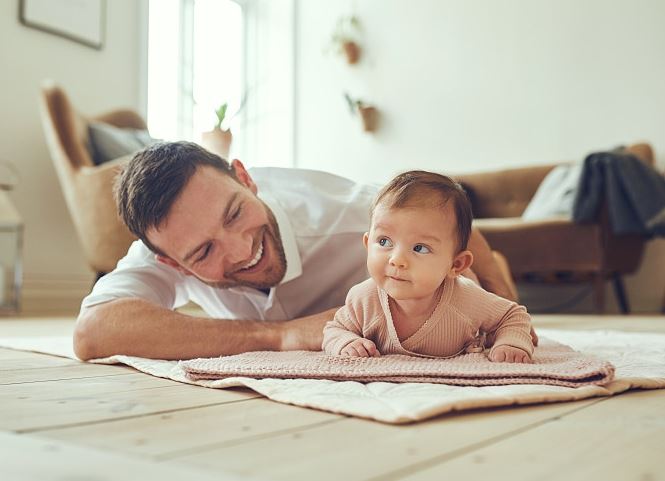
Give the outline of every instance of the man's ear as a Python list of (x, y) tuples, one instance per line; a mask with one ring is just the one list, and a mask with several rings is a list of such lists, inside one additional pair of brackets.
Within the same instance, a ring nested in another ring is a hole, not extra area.
[(256, 185), (242, 163), (239, 159), (235, 159), (231, 162), (231, 166), (235, 173), (236, 177), (241, 184), (247, 187), (255, 194), (257, 194), (258, 190)]
[(370, 233), (366, 232), (363, 235), (363, 244), (366, 249), (368, 248), (368, 244), (369, 234)]
[(155, 259), (159, 262), (169, 266), (175, 269), (179, 272), (185, 275), (189, 276), (193, 275), (189, 270), (185, 268), (180, 265), (174, 260), (169, 257), (158, 254), (155, 254)]
[(450, 277), (456, 277), (460, 274), (466, 270), (472, 265), (473, 261), (473, 254), (468, 250), (464, 250), (456, 255), (453, 261), (449, 274)]

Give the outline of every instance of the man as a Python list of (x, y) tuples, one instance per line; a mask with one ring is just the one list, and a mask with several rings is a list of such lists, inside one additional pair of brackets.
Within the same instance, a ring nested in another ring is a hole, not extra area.
[[(74, 335), (75, 353), (83, 360), (119, 354), (165, 359), (181, 359), (218, 356), (256, 350), (320, 350), (324, 324), (343, 303), (348, 289), (368, 277), (361, 235), (368, 229), (368, 209), (378, 188), (322, 172), (296, 169), (262, 168), (248, 172), (239, 160), (229, 163), (191, 142), (158, 143), (140, 152), (130, 161), (118, 182), (116, 194), (120, 216), (138, 238), (113, 272), (103, 276), (83, 302)], [(474, 231), (468, 244), (475, 257), (474, 270), (484, 288), (508, 298), (512, 296), (482, 235)], [(173, 310), (191, 301), (200, 305), (211, 318), (190, 316)]]

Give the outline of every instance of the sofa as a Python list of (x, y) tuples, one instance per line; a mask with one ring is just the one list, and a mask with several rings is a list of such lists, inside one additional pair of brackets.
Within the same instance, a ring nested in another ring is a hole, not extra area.
[[(602, 207), (598, 216), (592, 223), (578, 224), (563, 216), (534, 221), (525, 221), (521, 216), (542, 182), (551, 170), (559, 164), (550, 164), (455, 176), (469, 194), (474, 214), (474, 224), (484, 235), (493, 249), (502, 253), (506, 258), (515, 281), (549, 283), (588, 282), (592, 283), (595, 312), (602, 313), (605, 309), (605, 282), (610, 280), (613, 284), (619, 307), (624, 314), (631, 310), (621, 276), (633, 273), (639, 268), (646, 240), (643, 235), (616, 235), (611, 232), (606, 206)], [(629, 151), (651, 166), (655, 163), (652, 147), (644, 142), (627, 147)]]

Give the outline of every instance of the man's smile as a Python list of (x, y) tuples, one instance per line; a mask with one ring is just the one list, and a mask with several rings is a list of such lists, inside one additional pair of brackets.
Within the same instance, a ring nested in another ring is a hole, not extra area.
[(264, 262), (261, 262), (268, 256), (265, 256), (266, 250), (266, 231), (265, 228), (262, 232), (261, 236), (253, 256), (250, 260), (239, 265), (232, 271), (232, 275), (251, 273), (261, 270), (263, 267)]
[(263, 255), (264, 250), (263, 247), (263, 241), (262, 239), (257, 250), (253, 258), (246, 265), (242, 266), (239, 270), (247, 270), (259, 263)]

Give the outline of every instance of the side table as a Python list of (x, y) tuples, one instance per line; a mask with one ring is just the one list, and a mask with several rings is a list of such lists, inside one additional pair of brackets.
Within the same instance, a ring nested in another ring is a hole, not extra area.
[(22, 280), (22, 255), (23, 233), (23, 222), (6, 192), (0, 189), (0, 313), (16, 313), (20, 307)]

